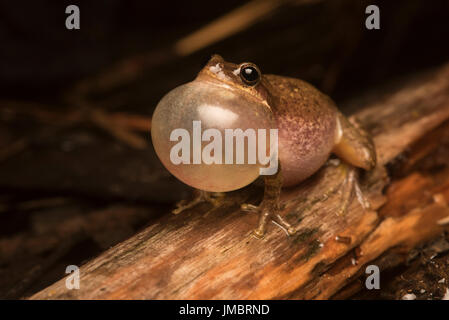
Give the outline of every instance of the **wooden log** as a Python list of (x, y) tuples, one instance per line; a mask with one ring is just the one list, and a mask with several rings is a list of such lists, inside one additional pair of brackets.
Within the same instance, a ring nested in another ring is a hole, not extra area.
[[(282, 192), (283, 215), (298, 229), (295, 236), (289, 236), (275, 224), (271, 224), (263, 240), (250, 236), (257, 223), (258, 215), (240, 211), (240, 204), (246, 201), (257, 203), (261, 198), (261, 189), (251, 186), (241, 191), (229, 193), (224, 204), (216, 209), (204, 203), (178, 215), (168, 213), (159, 220), (128, 240), (110, 249), (80, 268), (80, 290), (67, 290), (64, 278), (33, 296), (30, 299), (292, 299), (329, 299), (364, 270), (363, 266), (376, 259), (391, 248), (401, 246), (407, 250), (439, 233), (448, 226), (437, 223), (449, 215), (449, 210), (445, 203), (449, 198), (449, 174), (444, 174), (438, 183), (426, 181), (426, 177), (412, 174), (394, 182), (385, 197), (383, 190), (390, 181), (384, 166), (403, 153), (405, 149), (449, 118), (449, 65), (396, 86), (395, 90), (376, 92), (352, 103), (366, 105), (366, 109), (355, 115), (374, 136), (379, 160), (379, 167), (362, 177), (362, 190), (372, 204), (371, 211), (364, 211), (355, 199), (344, 217), (335, 214), (341, 199), (338, 191), (344, 177), (332, 161), (302, 185)], [(432, 195), (415, 204), (409, 206), (408, 197), (422, 193), (424, 188)], [(328, 197), (322, 197), (328, 191)]]

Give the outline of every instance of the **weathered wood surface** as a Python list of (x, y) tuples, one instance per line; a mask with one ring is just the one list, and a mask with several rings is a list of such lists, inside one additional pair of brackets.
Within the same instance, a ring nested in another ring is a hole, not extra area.
[[(334, 189), (338, 191), (343, 178), (337, 167), (331, 163), (302, 185), (283, 192), (283, 214), (297, 229), (297, 235), (289, 237), (276, 224), (271, 224), (264, 239), (260, 240), (250, 235), (257, 223), (258, 215), (241, 211), (238, 206), (244, 201), (255, 203), (261, 199), (261, 190), (253, 186), (242, 191), (229, 194), (223, 206), (214, 209), (208, 204), (202, 204), (177, 216), (168, 213), (159, 220), (128, 240), (110, 249), (81, 267), (81, 290), (68, 290), (63, 279), (32, 296), (31, 299), (283, 299), (287, 298), (316, 299), (330, 298), (364, 270), (363, 266), (379, 257), (393, 247), (401, 247), (405, 251), (441, 232), (446, 226), (440, 221), (449, 215), (449, 208), (445, 205), (449, 198), (449, 175), (446, 170), (436, 182), (419, 175), (412, 174), (394, 182), (384, 196), (383, 189), (389, 184), (389, 178), (383, 165), (389, 163), (413, 143), (449, 118), (449, 65), (402, 84), (389, 93), (374, 93), (353, 103), (363, 103), (367, 108), (355, 116), (374, 134), (380, 166), (362, 178), (362, 189), (371, 202), (372, 211), (364, 211), (355, 199), (345, 216), (335, 215), (340, 199), (338, 192), (331, 193), (327, 199), (321, 198), (324, 192)], [(424, 201), (414, 202), (404, 201), (418, 198)]]

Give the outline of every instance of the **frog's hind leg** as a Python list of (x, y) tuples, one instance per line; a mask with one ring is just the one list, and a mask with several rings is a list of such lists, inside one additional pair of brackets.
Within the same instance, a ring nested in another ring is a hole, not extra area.
[(194, 198), (189, 201), (187, 200), (182, 200), (176, 204), (177, 207), (171, 213), (177, 214), (181, 213), (181, 212), (191, 208), (202, 202), (208, 202), (214, 205), (215, 207), (220, 205), (223, 201), (225, 194), (220, 192), (209, 192), (197, 189), (194, 189)]
[(343, 162), (338, 167), (342, 170), (345, 177), (342, 185), (340, 190), (341, 194), (341, 202), (340, 206), (337, 211), (337, 215), (343, 215), (345, 214), (355, 195), (357, 199), (364, 209), (366, 210), (370, 208), (370, 204), (367, 198), (363, 194), (360, 187), (358, 180), (358, 173), (357, 169), (353, 166)]
[(357, 199), (366, 210), (370, 207), (369, 201), (364, 196), (360, 188), (358, 181), (358, 172), (355, 167), (362, 168), (366, 170), (372, 170), (376, 165), (376, 153), (374, 144), (367, 132), (363, 130), (359, 124), (354, 120), (351, 122), (345, 117), (340, 112), (338, 118), (340, 130), (340, 135), (339, 140), (334, 148), (333, 152), (346, 163), (341, 164), (342, 171), (344, 169), (345, 179), (342, 189), (342, 204), (337, 214), (342, 214), (346, 212), (349, 205), (355, 194)]
[(357, 120), (353, 119), (350, 121), (343, 115), (339, 113), (337, 118), (338, 122), (338, 126), (340, 129), (339, 137), (333, 150), (333, 151), (339, 158), (356, 167), (362, 168), (366, 170), (372, 170), (376, 165), (376, 152), (374, 144), (370, 136), (360, 125)]
[(289, 235), (295, 234), (295, 229), (290, 224), (284, 220), (280, 214), (280, 196), (282, 185), (281, 165), (279, 165), (277, 173), (273, 175), (267, 175), (264, 179), (265, 184), (264, 197), (259, 206), (255, 206), (250, 204), (242, 204), (241, 208), (246, 211), (258, 211), (260, 215), (258, 226), (252, 233), (258, 238), (262, 238), (265, 234), (267, 223), (272, 220), (282, 227)]

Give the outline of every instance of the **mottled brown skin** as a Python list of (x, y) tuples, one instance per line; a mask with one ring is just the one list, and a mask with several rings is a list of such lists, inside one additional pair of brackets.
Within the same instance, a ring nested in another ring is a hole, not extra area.
[[(271, 109), (279, 131), (279, 169), (276, 175), (270, 176), (265, 176), (265, 192), (263, 202), (257, 207), (250, 205), (242, 205), (244, 209), (260, 211), (261, 216), (258, 228), (254, 232), (256, 236), (261, 237), (265, 232), (266, 224), (271, 218), (277, 222), (291, 234), (296, 231), (279, 215), (279, 199), (281, 188), (295, 185), (312, 175), (326, 162), (332, 152), (344, 161), (345, 170), (347, 174), (347, 186), (343, 201), (343, 207), (341, 211), (345, 211), (353, 193), (356, 192), (359, 200), (365, 208), (369, 205), (360, 192), (353, 167), (358, 167), (369, 171), (376, 166), (376, 156), (374, 144), (368, 134), (357, 125), (350, 122), (340, 113), (331, 99), (309, 84), (301, 80), (274, 75), (262, 75), (259, 81), (253, 85), (244, 84), (238, 72), (241, 65), (224, 61), (221, 56), (214, 55), (198, 75), (195, 81), (215, 81), (224, 86), (228, 90), (239, 90), (241, 94), (249, 95), (260, 103)], [(201, 191), (200, 199), (205, 201), (213, 198)], [(198, 198), (189, 205), (178, 207), (178, 212), (198, 202)], [(220, 75), (212, 67), (219, 65)]]
[(272, 75), (264, 76), (270, 87), (270, 92), (273, 97), (272, 109), (279, 131), (279, 156), (282, 166), (283, 186), (290, 186), (298, 184), (318, 170), (327, 160), (334, 147), (339, 135), (337, 116), (338, 112), (329, 98), (310, 85), (303, 81), (295, 79)]

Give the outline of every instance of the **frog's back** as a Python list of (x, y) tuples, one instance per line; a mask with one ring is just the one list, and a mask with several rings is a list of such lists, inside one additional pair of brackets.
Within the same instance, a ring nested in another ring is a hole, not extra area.
[(273, 98), (272, 107), (279, 131), (279, 154), (285, 186), (292, 186), (302, 181), (314, 173), (325, 163), (333, 149), (338, 136), (337, 119), (338, 111), (330, 98), (311, 85), (304, 81), (297, 79), (273, 75), (265, 75), (264, 79), (269, 83), (270, 91)]

